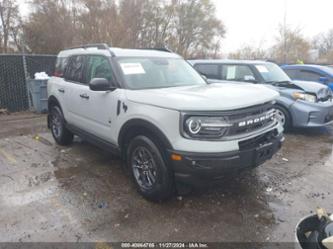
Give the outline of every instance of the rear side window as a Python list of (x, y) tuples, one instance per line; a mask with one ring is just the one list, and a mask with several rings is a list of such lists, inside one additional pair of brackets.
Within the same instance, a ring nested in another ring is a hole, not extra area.
[(233, 81), (251, 81), (249, 82), (256, 81), (256, 79), (254, 74), (252, 71), (249, 66), (245, 65), (223, 65), (222, 70), (222, 80)]
[(220, 79), (219, 72), (219, 65), (215, 64), (198, 64), (194, 66), (194, 67), (199, 73), (206, 76), (207, 78), (212, 79)]
[(301, 70), (299, 74), (299, 79), (307, 81), (320, 81), (320, 78), (324, 76), (320, 74), (312, 71), (306, 70)]
[(79, 56), (72, 56), (69, 60), (67, 68), (66, 66), (65, 75), (65, 79), (69, 81), (77, 82), (82, 83), (86, 83), (85, 76), (84, 78), (84, 73), (85, 61), (86, 57), (82, 55), (77, 55)]
[(63, 78), (64, 76), (64, 72), (68, 62), (68, 58), (66, 57), (58, 57), (56, 63), (54, 76), (57, 77)]

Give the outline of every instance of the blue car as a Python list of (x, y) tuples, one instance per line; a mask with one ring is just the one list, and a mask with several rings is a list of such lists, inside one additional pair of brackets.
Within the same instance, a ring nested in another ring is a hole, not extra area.
[(287, 73), (290, 78), (294, 80), (311, 81), (318, 82), (324, 84), (328, 86), (333, 90), (333, 68), (328, 66), (312, 65), (285, 65), (280, 67)]

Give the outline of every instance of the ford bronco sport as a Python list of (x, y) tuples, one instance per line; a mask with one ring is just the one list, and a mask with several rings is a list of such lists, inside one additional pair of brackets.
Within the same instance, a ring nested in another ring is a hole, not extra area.
[(55, 75), (48, 81), (49, 112), (48, 124), (57, 143), (61, 145), (69, 145), (73, 140), (74, 134), (101, 147), (119, 155), (124, 159), (138, 190), (145, 198), (155, 201), (164, 200), (172, 196), (175, 190), (175, 182), (197, 185), (220, 179), (226, 172), (256, 167), (269, 159), (278, 151), (283, 141), (283, 128), (275, 117), (274, 102), (279, 95), (276, 91), (257, 85), (238, 86), (234, 84), (209, 84), (181, 57), (167, 50), (148, 50), (111, 48), (104, 44), (94, 44), (62, 51), (58, 56)]

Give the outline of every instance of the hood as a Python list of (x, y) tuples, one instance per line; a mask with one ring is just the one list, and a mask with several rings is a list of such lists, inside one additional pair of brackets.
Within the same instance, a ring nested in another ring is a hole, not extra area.
[(278, 98), (279, 93), (274, 90), (258, 85), (243, 83), (236, 84), (230, 83), (226, 83), (222, 84), (210, 84), (202, 86), (192, 86), (168, 88), (143, 90), (127, 90), (126, 93), (128, 100), (134, 102), (144, 104), (157, 106), (162, 108), (171, 109), (182, 111), (219, 111), (240, 109), (256, 105), (263, 104), (267, 102), (272, 101)]
[(330, 88), (322, 84), (316, 82), (304, 81), (293, 81), (291, 82), (299, 88), (299, 90), (302, 90), (307, 93), (311, 93), (316, 95), (318, 100), (321, 101), (326, 101), (332, 97), (332, 92)]
[(326, 86), (322, 84), (316, 82), (302, 81), (293, 81), (290, 83), (281, 83), (280, 85), (270, 86), (278, 90), (282, 97), (283, 96), (289, 96), (295, 92), (299, 92), (301, 91), (312, 94), (316, 95), (316, 96), (319, 101), (326, 101), (332, 97), (332, 91)]
[(323, 95), (328, 96), (326, 95), (331, 93), (330, 89), (326, 86), (322, 84), (316, 82), (304, 81), (292, 81), (292, 83), (299, 87), (304, 91), (309, 93), (313, 93), (316, 94), (319, 98)]

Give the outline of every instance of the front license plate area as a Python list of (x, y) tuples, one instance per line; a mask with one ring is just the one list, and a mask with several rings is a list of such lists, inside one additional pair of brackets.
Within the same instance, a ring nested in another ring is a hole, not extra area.
[(269, 143), (262, 145), (256, 149), (255, 156), (255, 163), (257, 166), (262, 164), (266, 161), (272, 158), (273, 154), (273, 145), (272, 143)]

